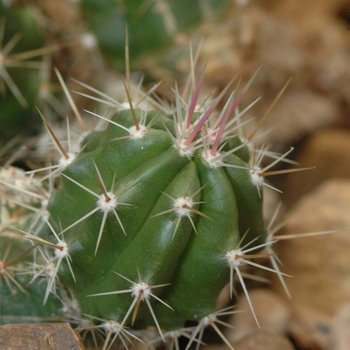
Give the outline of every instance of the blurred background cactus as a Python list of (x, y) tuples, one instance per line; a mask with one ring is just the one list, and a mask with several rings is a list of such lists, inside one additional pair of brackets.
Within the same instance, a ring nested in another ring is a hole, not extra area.
[(113, 64), (118, 61), (124, 62), (125, 32), (126, 23), (128, 25), (129, 39), (129, 46), (131, 53), (131, 65), (142, 56), (153, 55), (160, 51), (164, 53), (178, 38), (182, 34), (190, 31), (207, 21), (216, 21), (223, 17), (229, 6), (229, 0), (182, 1), (153, 0), (147, 1), (139, 0), (123, 2), (84, 0), (79, 3), (82, 10), (84, 20), (87, 24), (88, 30), (95, 35), (100, 46), (109, 58), (109, 62)]
[[(0, 3), (0, 41), (0, 77), (1, 89), (0, 104), (1, 110), (0, 127), (2, 131), (2, 142), (7, 141), (17, 136), (22, 132), (28, 134), (38, 132), (37, 119), (33, 112), (33, 107), (39, 93), (40, 85), (40, 74), (38, 74), (42, 66), (42, 56), (43, 52), (38, 51), (44, 41), (44, 32), (42, 27), (38, 25), (35, 15), (30, 7), (24, 6), (17, 8)], [(30, 124), (32, 130), (27, 130)]]

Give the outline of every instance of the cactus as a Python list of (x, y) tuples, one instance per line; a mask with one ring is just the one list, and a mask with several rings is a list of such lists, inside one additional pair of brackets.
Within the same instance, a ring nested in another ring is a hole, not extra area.
[[(42, 197), (40, 193), (43, 188), (38, 186), (32, 191), (24, 190), (32, 184), (30, 178), (21, 170), (14, 167), (2, 167), (0, 171), (0, 294), (1, 298), (0, 313), (0, 323), (47, 322), (64, 321), (64, 316), (60, 311), (62, 304), (55, 293), (46, 294), (46, 286), (41, 277), (51, 278), (51, 263), (48, 259), (44, 250), (34, 245), (28, 240), (23, 239), (23, 230), (42, 228), (40, 217), (45, 213), (39, 205)], [(46, 262), (45, 267), (38, 264), (42, 261)], [(44, 295), (48, 302), (43, 305)]]
[(0, 136), (0, 143), (7, 141), (18, 135), (21, 131), (27, 135), (36, 133), (41, 126), (35, 113), (33, 113), (33, 107), (39, 92), (40, 86), (40, 78), (38, 72), (44, 64), (40, 61), (32, 59), (42, 55), (46, 51), (39, 49), (42, 44), (43, 36), (43, 32), (36, 22), (33, 9), (28, 6), (20, 6), (19, 8), (7, 7), (0, 1), (0, 107), (1, 111), (0, 122), (0, 130), (7, 130)]
[[(181, 98), (176, 88), (176, 104), (173, 109), (162, 108), (167, 113), (137, 108), (136, 102), (131, 100), (130, 81), (125, 87), (129, 104), (118, 104), (116, 113), (110, 118), (91, 113), (108, 124), (106, 128), (89, 132), (78, 114), (83, 130), (74, 152), (71, 148), (70, 131), (65, 146), (57, 138), (42, 114), (43, 121), (61, 155), (57, 164), (24, 173), (14, 169), (14, 176), (6, 176), (9, 166), (1, 168), (0, 189), (3, 216), (0, 233), (0, 311), (2, 323), (18, 320), (46, 321), (68, 319), (80, 329), (103, 329), (107, 334), (104, 349), (118, 337), (124, 345), (127, 337), (141, 340), (135, 330), (143, 330), (155, 325), (163, 341), (169, 336), (176, 337), (189, 331), (185, 326), (187, 320), (199, 322), (193, 330), (189, 345), (194, 341), (199, 342), (205, 326), (211, 324), (226, 341), (215, 324), (218, 316), (233, 312), (216, 310), (216, 300), (223, 287), (229, 283), (233, 292), (234, 277), (237, 276), (251, 304), (240, 269), (244, 263), (255, 264), (248, 260), (273, 242), (264, 224), (262, 208), (265, 170), (258, 167), (261, 157), (254, 165), (255, 151), (251, 144), (241, 133), (241, 113), (237, 109), (254, 76), (244, 88), (231, 94), (219, 113), (214, 113), (230, 86), (210, 102), (200, 100), (203, 76), (193, 88), (187, 103), (185, 97)], [(261, 266), (266, 269), (282, 275), (278, 269), (274, 270)], [(13, 308), (7, 301), (14, 298)], [(285, 158), (283, 154), (273, 164)], [(6, 224), (5, 217), (12, 219)]]
[(133, 0), (125, 2), (115, 2), (111, 0), (83, 0), (80, 4), (83, 17), (87, 25), (88, 30), (96, 36), (101, 48), (108, 56), (111, 64), (115, 64), (117, 60), (122, 61), (124, 57), (125, 24), (128, 24), (130, 43), (130, 50), (133, 52), (132, 59), (133, 64), (139, 56), (152, 53), (158, 52), (167, 48), (176, 41), (176, 36), (188, 31), (198, 26), (206, 20), (211, 20), (216, 19), (223, 15), (227, 10), (230, 2), (226, 0), (175, 1), (173, 0)]

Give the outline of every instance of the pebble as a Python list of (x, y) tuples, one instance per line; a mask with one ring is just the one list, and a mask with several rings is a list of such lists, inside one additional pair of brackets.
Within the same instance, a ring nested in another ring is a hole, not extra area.
[(79, 336), (76, 332), (74, 332), (69, 323), (36, 324), (29, 324), (8, 324), (0, 326), (0, 349), (13, 350), (33, 349), (48, 350), (83, 350), (85, 349)]
[(309, 192), (322, 182), (331, 178), (350, 178), (350, 133), (348, 130), (333, 128), (329, 128), (311, 134), (303, 145), (302, 150), (296, 160), (300, 165), (300, 167), (304, 167), (315, 166), (314, 170), (298, 172), (287, 174), (284, 189), (284, 203), (291, 205), (305, 194)]
[(349, 350), (350, 348), (350, 304), (349, 302), (340, 306), (336, 312), (333, 318), (332, 323), (329, 350)]
[(237, 343), (233, 344), (234, 350), (294, 350), (294, 348), (290, 341), (286, 337), (279, 335), (274, 334), (276, 333), (270, 333), (266, 331), (259, 330), (243, 339)]
[(329, 343), (331, 327), (331, 317), (318, 310), (311, 308), (307, 305), (301, 304), (292, 304), (292, 316), (288, 328), (288, 333), (298, 347), (298, 348), (312, 350), (326, 350)]
[[(255, 313), (261, 329), (275, 335), (279, 334), (282, 335), (286, 332), (290, 315), (290, 310), (287, 302), (273, 291), (263, 288), (257, 288), (255, 289), (249, 290), (249, 297), (253, 306)], [(229, 328), (225, 329), (225, 335), (230, 342), (234, 343), (249, 335), (259, 330), (259, 326), (257, 324), (249, 306), (248, 300), (244, 294), (241, 295), (235, 308), (236, 311), (244, 310), (244, 312), (233, 314), (229, 323), (235, 328), (231, 329)]]
[[(315, 233), (323, 231), (336, 230), (336, 232), (330, 234), (284, 240), (276, 243), (274, 249), (283, 263), (282, 271), (293, 276), (286, 281), (287, 285), (292, 296), (293, 303), (299, 303), (307, 305), (324, 313), (331, 315), (344, 303), (350, 300), (350, 234), (350, 180), (342, 179), (331, 179), (323, 183), (313, 191), (301, 199), (288, 214), (282, 234), (298, 234), (311, 232)], [(284, 291), (279, 280), (273, 276), (273, 289), (285, 297)]]

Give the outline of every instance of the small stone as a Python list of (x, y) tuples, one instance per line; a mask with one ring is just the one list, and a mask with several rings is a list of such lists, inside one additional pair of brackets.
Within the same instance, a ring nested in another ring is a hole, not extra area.
[(349, 334), (350, 326), (350, 302), (345, 304), (341, 305), (335, 314), (333, 320), (332, 319), (331, 336), (329, 350), (346, 350), (350, 349), (350, 332)]
[(292, 317), (289, 326), (288, 332), (295, 343), (302, 349), (319, 350), (327, 349), (331, 327), (331, 318), (325, 314), (319, 311), (302, 304), (293, 304), (292, 311)]
[(325, 99), (323, 96), (311, 91), (297, 87), (285, 94), (271, 112), (271, 114), (264, 125), (263, 130), (270, 130), (262, 140), (266, 143), (274, 144), (274, 150), (286, 150), (286, 145), (293, 144), (310, 133), (322, 127), (332, 124), (336, 111), (336, 107), (333, 101)]
[(300, 165), (300, 167), (305, 167), (314, 166), (315, 170), (291, 173), (286, 178), (284, 193), (284, 202), (290, 205), (294, 203), (303, 195), (313, 189), (323, 181), (328, 179), (337, 177), (346, 178), (350, 178), (350, 132), (342, 129), (326, 129), (313, 134), (308, 138), (303, 146), (303, 150), (296, 160)]
[[(272, 334), (285, 334), (290, 316), (290, 312), (288, 304), (276, 293), (267, 289), (261, 288), (249, 290), (249, 296), (261, 329), (271, 333)], [(233, 329), (227, 328), (225, 334), (228, 340), (232, 343), (236, 342), (259, 329), (251, 310), (247, 299), (245, 295), (242, 293), (235, 308), (236, 311), (244, 310), (244, 312), (233, 314), (230, 323), (235, 328)]]
[(8, 324), (0, 326), (0, 349), (13, 350), (35, 349), (38, 350), (85, 350), (80, 337), (71, 327), (69, 323), (53, 323), (51, 324)]
[(294, 350), (294, 348), (290, 341), (286, 337), (272, 333), (266, 331), (260, 330), (249, 335), (237, 343), (233, 344), (234, 350), (290, 350)]
[[(350, 180), (333, 179), (323, 183), (312, 192), (301, 199), (288, 214), (282, 234), (290, 234), (297, 235), (303, 233), (314, 233), (332, 230), (337, 231), (330, 234), (282, 240), (275, 245), (274, 250), (283, 264), (282, 271), (294, 277), (285, 279), (294, 303), (304, 304), (327, 314), (331, 315), (344, 303), (350, 299), (350, 257), (348, 253), (350, 249)], [(285, 297), (285, 293), (280, 282), (276, 277), (272, 276), (274, 289)]]

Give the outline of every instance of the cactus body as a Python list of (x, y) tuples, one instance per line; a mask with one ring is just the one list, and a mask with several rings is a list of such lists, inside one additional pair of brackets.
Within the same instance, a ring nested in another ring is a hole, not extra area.
[[(105, 131), (96, 131), (87, 136), (84, 149), (62, 173), (63, 187), (51, 197), (48, 208), (51, 214), (51, 222), (56, 232), (60, 232), (69, 246), (71, 267), (63, 262), (58, 273), (60, 281), (72, 289), (79, 303), (82, 313), (104, 320), (114, 320), (128, 325), (135, 324), (139, 329), (155, 324), (170, 331), (184, 325), (185, 320), (199, 320), (215, 311), (215, 301), (220, 291), (230, 280), (230, 269), (225, 254), (235, 248), (248, 229), (249, 233), (246, 239), (252, 241), (258, 237), (256, 245), (266, 240), (266, 233), (262, 218), (262, 199), (260, 191), (252, 182), (245, 148), (236, 135), (230, 142), (241, 147), (237, 152), (217, 161), (210, 151), (215, 139), (202, 135), (198, 126), (206, 116), (201, 114), (184, 132), (186, 138), (180, 137), (178, 131), (184, 125), (163, 115), (136, 110), (140, 130), (136, 132), (131, 111), (125, 110), (116, 114)], [(189, 146), (181, 146), (187, 140)], [(243, 155), (244, 161), (237, 155)]]

